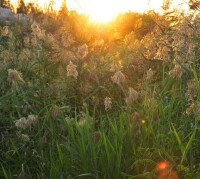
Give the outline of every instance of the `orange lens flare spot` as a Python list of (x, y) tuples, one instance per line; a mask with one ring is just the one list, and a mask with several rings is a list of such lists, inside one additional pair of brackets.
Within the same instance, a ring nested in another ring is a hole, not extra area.
[(145, 124), (147, 122), (144, 120), (142, 120), (142, 123)]
[(157, 171), (159, 171), (167, 169), (170, 167), (170, 163), (167, 161), (163, 161), (158, 163), (156, 169), (157, 167)]

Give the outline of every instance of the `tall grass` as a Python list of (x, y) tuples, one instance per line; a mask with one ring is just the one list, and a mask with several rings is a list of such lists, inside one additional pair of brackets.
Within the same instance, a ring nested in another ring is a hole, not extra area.
[[(70, 26), (64, 24), (51, 34), (48, 30), (44, 34), (45, 21), (25, 27), (20, 24), (14, 24), (8, 27), (2, 26), (0, 40), (0, 168), (0, 177), (5, 178), (126, 178), (157, 178), (161, 174), (158, 168), (160, 161), (166, 161), (170, 163), (168, 170), (181, 178), (200, 178), (199, 127), (199, 59), (198, 16), (194, 17), (192, 22), (193, 32), (184, 19), (191, 18), (186, 16), (176, 23), (171, 24), (170, 20), (161, 15), (153, 16), (151, 12), (149, 15), (159, 27), (155, 26), (154, 30), (143, 37), (139, 37), (133, 32), (121, 39), (110, 37), (109, 41), (101, 41), (94, 39), (80, 43)], [(53, 22), (59, 23), (54, 18)]]

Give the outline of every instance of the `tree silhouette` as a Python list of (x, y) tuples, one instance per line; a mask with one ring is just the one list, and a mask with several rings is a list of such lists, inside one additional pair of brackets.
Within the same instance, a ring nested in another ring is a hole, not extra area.
[(26, 14), (27, 13), (27, 9), (25, 4), (23, 0), (20, 0), (18, 3), (17, 13), (21, 13)]
[(7, 8), (11, 8), (12, 7), (10, 1), (11, 0), (0, 0), (0, 7)]
[(64, 16), (68, 15), (68, 10), (66, 2), (66, 0), (63, 0), (62, 5), (60, 8), (59, 14), (63, 15)]

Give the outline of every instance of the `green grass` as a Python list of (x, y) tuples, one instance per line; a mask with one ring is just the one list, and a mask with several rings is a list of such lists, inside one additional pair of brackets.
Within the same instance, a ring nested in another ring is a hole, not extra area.
[[(114, 116), (104, 115), (98, 116), (94, 113), (89, 115), (89, 111), (86, 111), (86, 123), (82, 126), (78, 125), (77, 112), (72, 123), (67, 123), (62, 112), (58, 118), (52, 119), (50, 115), (52, 108), (48, 105), (39, 112), (39, 122), (36, 126), (28, 128), (24, 131), (30, 136), (31, 141), (25, 142), (16, 137), (12, 116), (5, 117), (1, 113), (1, 155), (0, 159), (2, 171), (0, 177), (10, 178), (21, 175), (26, 175), (32, 178), (97, 178), (157, 178), (156, 167), (158, 162), (165, 160), (170, 162), (174, 170), (178, 170), (179, 175), (188, 178), (195, 177), (200, 173), (198, 164), (199, 158), (199, 152), (198, 148), (200, 147), (198, 121), (193, 117), (181, 114), (185, 108), (185, 99), (180, 97), (178, 99), (173, 96), (167, 98), (161, 95), (158, 106), (161, 116), (154, 122), (152, 114), (154, 109), (147, 110), (144, 105), (139, 107), (143, 110), (143, 117), (146, 121), (145, 125), (135, 120), (131, 126), (129, 120), (131, 111), (118, 111)], [(92, 140), (92, 135), (94, 131), (99, 131), (100, 139), (97, 143)], [(18, 100), (14, 98), (15, 92), (10, 97), (10, 93), (1, 97), (1, 99), (12, 99), (16, 100), (12, 104)], [(91, 115), (99, 119), (97, 124), (94, 119), (91, 123), (89, 119)], [(42, 142), (43, 136), (47, 137), (47, 143)], [(65, 130), (60, 129), (62, 124)], [(140, 132), (137, 132), (138, 128)]]
[[(108, 61), (100, 66), (98, 53), (93, 65), (85, 67), (80, 59), (76, 62), (79, 72), (78, 80), (66, 75), (66, 69), (61, 76), (59, 72), (59, 67), (67, 68), (62, 60), (54, 64), (50, 60), (50, 50), (40, 48), (42, 54), (21, 69), (17, 64), (9, 64), (4, 70), (0, 71), (0, 178), (68, 178), (123, 179), (145, 178), (153, 179), (158, 177), (157, 164), (162, 161), (168, 161), (171, 165), (171, 170), (175, 171), (181, 178), (200, 178), (200, 132), (198, 104), (200, 91), (198, 62), (194, 63), (193, 69), (188, 69), (181, 79), (174, 78), (168, 72), (173, 69), (174, 63), (167, 64), (147, 61), (146, 67), (138, 74), (132, 73), (132, 64), (123, 64), (126, 75), (126, 82), (119, 85), (113, 84), (110, 78), (113, 74), (107, 69), (113, 61)], [(24, 86), (12, 86), (7, 80), (8, 75), (7, 69), (16, 69), (21, 71), (25, 82)], [(188, 79), (194, 79), (197, 90), (197, 95), (193, 97), (194, 108), (192, 112), (187, 114), (186, 110), (190, 102), (186, 96)], [(30, 114), (38, 115), (38, 123), (25, 129), (15, 127), (15, 121)], [(138, 90), (145, 89), (145, 95), (141, 97), (131, 106), (127, 106), (124, 101), (128, 94), (128, 86)], [(152, 80), (144, 79), (145, 74), (151, 65), (157, 69), (156, 74)], [(103, 101), (106, 96), (112, 97), (112, 109), (105, 112)], [(89, 94), (85, 94), (82, 89), (86, 80), (91, 82), (93, 89)], [(19, 44), (14, 50), (18, 56), (23, 48), (23, 41), (19, 37)], [(5, 49), (9, 49), (7, 37), (0, 37), (0, 42)], [(53, 118), (52, 112), (55, 106), (60, 106), (60, 114)], [(19, 132), (30, 136), (30, 141), (23, 141), (19, 136)], [(91, 98), (95, 95), (99, 97), (99, 105), (95, 105)], [(4, 59), (0, 56), (0, 65), (4, 63)], [(96, 71), (92, 71), (93, 66), (97, 65)], [(153, 99), (156, 101), (149, 104), (149, 99)], [(84, 124), (80, 125), (81, 120), (85, 120)], [(67, 116), (71, 121), (66, 120)], [(139, 78), (142, 82), (138, 83)]]

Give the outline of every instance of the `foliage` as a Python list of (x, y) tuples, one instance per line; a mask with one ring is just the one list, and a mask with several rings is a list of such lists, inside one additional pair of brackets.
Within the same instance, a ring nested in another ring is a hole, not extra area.
[(195, 178), (200, 176), (199, 129), (199, 96), (200, 92), (199, 81), (199, 24), (200, 20), (198, 11), (189, 15), (176, 12), (163, 15), (152, 12), (144, 14), (130, 13), (120, 16), (121, 20), (111, 22), (111, 25), (92, 24), (87, 17), (72, 12), (64, 14), (60, 12), (57, 16), (52, 12), (44, 13), (36, 11), (29, 15), (31, 23), (26, 25), (16, 23), (9, 26), (2, 25), (0, 36), (0, 166), (0, 177), (10, 178), (15, 177), (24, 178), (155, 178), (163, 176), (163, 169), (159, 169), (160, 161), (164, 161), (167, 171), (180, 178)]

